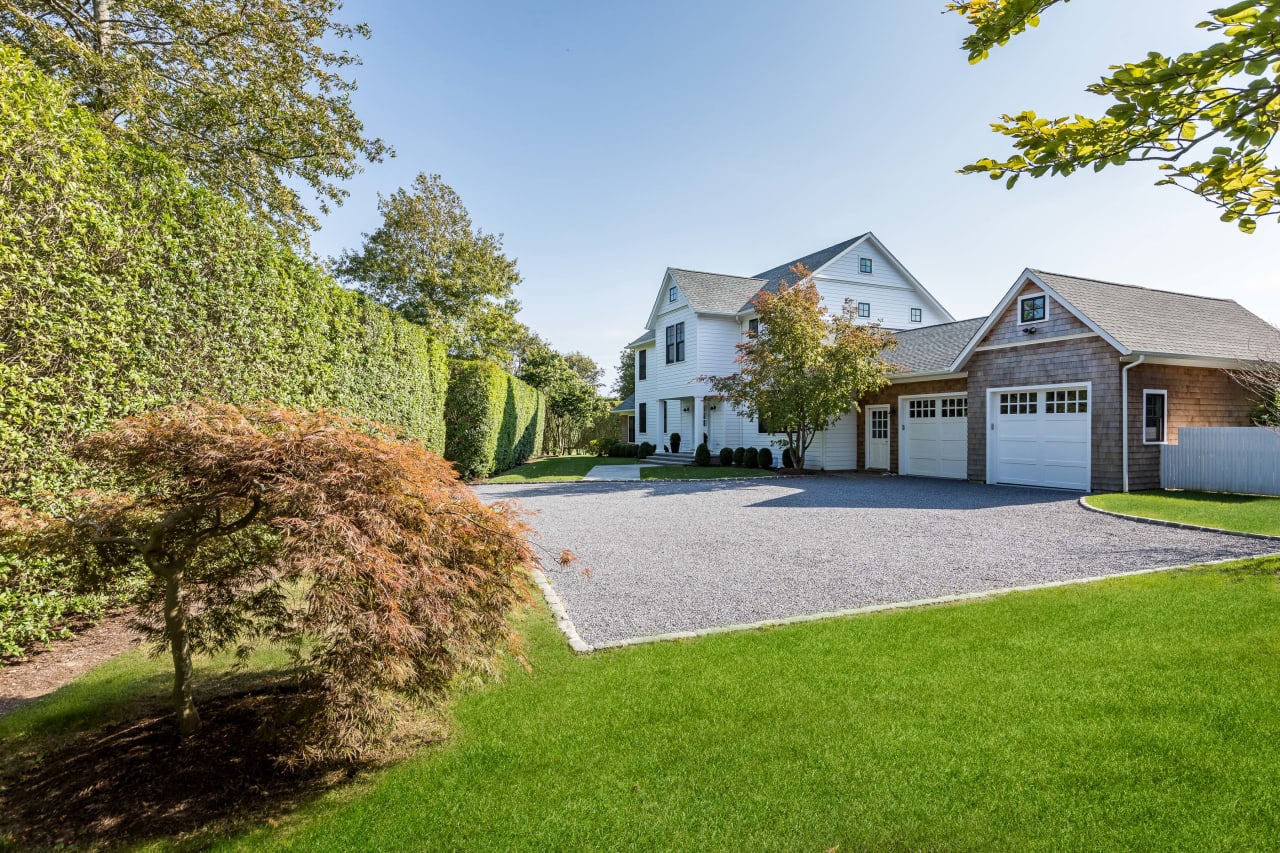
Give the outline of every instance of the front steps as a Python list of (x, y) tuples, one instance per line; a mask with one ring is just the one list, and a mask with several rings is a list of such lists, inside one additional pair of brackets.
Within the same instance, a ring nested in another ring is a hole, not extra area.
[(664, 452), (657, 452), (641, 461), (657, 463), (664, 465), (693, 465), (695, 454), (692, 452), (682, 452), (678, 453)]

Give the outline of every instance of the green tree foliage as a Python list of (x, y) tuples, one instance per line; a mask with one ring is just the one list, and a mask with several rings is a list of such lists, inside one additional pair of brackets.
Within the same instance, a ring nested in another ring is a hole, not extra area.
[(832, 316), (823, 304), (807, 269), (799, 263), (791, 269), (796, 283), (783, 282), (777, 293), (762, 292), (752, 301), (760, 321), (760, 331), (737, 346), (739, 371), (731, 375), (702, 377), (738, 410), (763, 420), (773, 432), (786, 434), (784, 446), (790, 448), (796, 468), (804, 468), (806, 452), (817, 433), (856, 406), (859, 399), (887, 385), (889, 365), (883, 355), (896, 341), (877, 325), (859, 325), (855, 305), (846, 302), (839, 314)]
[(611, 393), (620, 400), (624, 400), (635, 392), (636, 370), (635, 360), (636, 356), (635, 351), (628, 348), (623, 348), (620, 353), (614, 382), (610, 389)]
[(437, 175), (419, 174), (411, 187), (380, 198), (378, 207), (384, 222), (374, 233), (364, 235), (364, 244), (358, 252), (347, 250), (333, 265), (339, 279), (367, 293), (448, 344), (452, 356), (467, 359), (487, 359), (509, 369), (513, 366), (513, 354), (529, 332), (514, 318), (520, 306), (511, 294), (521, 279), (515, 261), (503, 255), (501, 235), (489, 234), (475, 227), (459, 195)]
[(338, 184), (360, 170), (360, 160), (379, 161), (390, 152), (381, 140), (368, 138), (350, 103), (355, 83), (342, 75), (360, 59), (339, 46), (341, 42), (369, 35), (367, 25), (336, 22), (340, 0), (17, 0), (0, 4), (0, 38), (26, 52), (41, 69), (63, 82), (69, 101), (89, 107), (109, 126), (170, 156), (197, 183), (242, 203), (293, 239), (315, 224), (296, 187), (304, 183), (317, 194), (322, 212), (348, 195)]
[(145, 631), (174, 661), (173, 705), (180, 735), (188, 735), (201, 725), (193, 693), (194, 657), (263, 639), (279, 642), (296, 656), (292, 676), (301, 690), (302, 702), (276, 713), (298, 740), (298, 760), (358, 759), (389, 736), (404, 702), (440, 699), (458, 674), (483, 670), (513, 638), (508, 615), (529, 598), (525, 572), (535, 564), (524, 526), (507, 505), (487, 506), (468, 490), (439, 456), (375, 423), (324, 413), (309, 413), (269, 406), (187, 404), (144, 413), (86, 438), (76, 450), (89, 464), (110, 469), (126, 491), (81, 495), (70, 500), (74, 511), (60, 518), (40, 517), (11, 505), (0, 505), (0, 537), (70, 556), (88, 579), (137, 568), (146, 579), (133, 600)]
[(610, 402), (599, 395), (597, 388), (601, 370), (590, 358), (578, 352), (567, 356), (556, 351), (548, 344), (535, 336), (525, 345), (517, 375), (523, 380), (546, 394), (547, 420), (543, 452), (564, 454), (584, 448), (593, 435), (593, 426), (609, 416)]
[[(1011, 138), (1017, 153), (1004, 159), (984, 158), (960, 171), (967, 173), (984, 173), (1013, 187), (1020, 176), (1069, 175), (1088, 166), (1096, 171), (1136, 161), (1157, 163), (1162, 175), (1156, 184), (1180, 187), (1198, 194), (1222, 210), (1221, 218), (1251, 233), (1261, 218), (1280, 217), (1280, 171), (1268, 154), (1280, 125), (1280, 4), (1269, 0), (1248, 0), (1209, 12), (1209, 18), (1198, 25), (1219, 38), (1204, 49), (1171, 56), (1152, 51), (1141, 61), (1112, 66), (1109, 74), (1086, 90), (1115, 101), (1101, 116), (1043, 118), (1030, 110), (1004, 117), (992, 129)], [(1038, 24), (1041, 12), (1063, 0), (969, 0), (947, 4), (947, 9), (965, 16), (975, 29), (963, 42), (972, 62), (983, 61), (994, 47)]]
[(538, 452), (542, 445), (546, 419), (546, 404), (544, 395), (536, 389), (502, 370), (489, 361), (454, 361), (450, 362), (450, 379), (445, 411), (447, 430), (445, 457), (453, 462), (462, 476), (469, 478), (485, 477), (521, 464)]

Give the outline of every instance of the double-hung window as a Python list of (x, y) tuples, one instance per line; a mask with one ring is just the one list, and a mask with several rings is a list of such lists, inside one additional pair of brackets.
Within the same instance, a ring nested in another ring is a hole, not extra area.
[(1144, 412), (1143, 423), (1143, 444), (1162, 444), (1167, 443), (1167, 392), (1163, 390), (1143, 390), (1143, 408)]
[(641, 381), (646, 380), (647, 376), (647, 350), (638, 350), (637, 357), (637, 379)]
[(767, 424), (763, 418), (758, 416), (757, 419), (757, 432), (760, 434), (770, 434), (770, 430), (767, 425)]
[(638, 406), (638, 410), (639, 432), (643, 434), (648, 432), (647, 425), (647, 403), (640, 403)]
[(681, 322), (670, 326), (666, 327), (666, 363), (670, 364), (685, 361), (685, 324)]

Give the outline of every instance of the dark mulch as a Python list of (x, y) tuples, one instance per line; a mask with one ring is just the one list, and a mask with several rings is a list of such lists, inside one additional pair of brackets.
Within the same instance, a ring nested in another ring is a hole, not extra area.
[(0, 782), (0, 848), (37, 849), (63, 844), (90, 847), (112, 846), (156, 838), (180, 836), (206, 829), (259, 822), (282, 813), (343, 776), (333, 772), (285, 770), (278, 760), (284, 747), (265, 732), (266, 714), (292, 699), (283, 687), (209, 699), (200, 706), (203, 725), (195, 735), (179, 742), (171, 713), (158, 709), (142, 717), (85, 735), (42, 755)]

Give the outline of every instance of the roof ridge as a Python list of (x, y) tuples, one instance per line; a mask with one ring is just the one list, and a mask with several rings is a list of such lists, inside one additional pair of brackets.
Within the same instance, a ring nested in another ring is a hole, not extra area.
[(782, 264), (772, 266), (752, 277), (756, 278), (784, 267), (789, 269), (797, 263), (813, 256), (841, 247), (840, 251), (871, 234), (873, 232), (867, 231), (852, 237), (841, 240), (833, 244), (806, 253)]
[(702, 270), (697, 270), (688, 268), (672, 267), (667, 268), (672, 271), (693, 273), (701, 275), (708, 275), (754, 281), (767, 281), (754, 276), (747, 276)]
[(982, 316), (960, 320), (956, 320), (916, 327), (900, 330), (901, 333), (914, 332), (920, 332), (940, 328), (945, 326), (956, 325), (975, 322), (983, 322), (988, 319), (990, 315)]
[(1070, 274), (1058, 273), (1034, 268), (1030, 268), (1031, 272), (1040, 275), (1048, 275), (1117, 287), (1121, 287), (1190, 298), (1239, 304), (1236, 300), (1227, 298), (1206, 296), (1184, 292), (1104, 280)]

